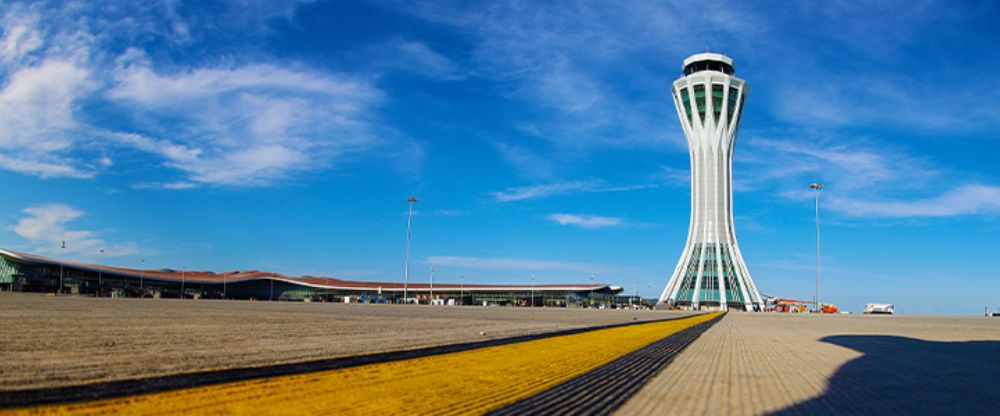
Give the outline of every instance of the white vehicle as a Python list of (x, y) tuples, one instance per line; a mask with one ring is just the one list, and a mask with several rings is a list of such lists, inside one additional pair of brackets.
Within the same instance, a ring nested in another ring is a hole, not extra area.
[(864, 310), (864, 314), (886, 314), (890, 315), (894, 314), (894, 305), (890, 304), (870, 303), (866, 305)]

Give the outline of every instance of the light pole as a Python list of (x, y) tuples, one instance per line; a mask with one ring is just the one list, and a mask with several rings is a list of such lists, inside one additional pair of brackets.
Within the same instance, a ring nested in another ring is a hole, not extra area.
[(815, 191), (815, 213), (816, 235), (816, 275), (815, 284), (814, 305), (814, 309), (817, 313), (820, 311), (819, 304), (819, 290), (821, 270), (820, 251), (820, 233), (819, 200), (819, 191), (825, 186), (821, 183), (816, 182), (809, 185), (809, 187)]
[(185, 278), (186, 266), (182, 266), (182, 276), (181, 295), (182, 299), (186, 298), (185, 291)]
[[(144, 292), (144, 268), (145, 260), (141, 258), (140, 279), (140, 292)], [(142, 293), (140, 293), (140, 298), (142, 297)]]
[(649, 283), (647, 283), (647, 292), (648, 294), (650, 290), (651, 292), (651, 284)]
[(534, 303), (534, 290), (535, 274), (531, 275), (531, 295), (530, 306), (532, 307), (534, 306), (533, 301)]
[(436, 270), (436, 266), (432, 264), (431, 268), (430, 279), (430, 286), (429, 305), (433, 305), (434, 295), (433, 290), (434, 278)]
[(413, 204), (417, 202), (417, 198), (413, 196), (409, 196), (406, 200), (409, 206), (408, 213), (406, 247), (404, 277), (404, 291), (403, 302), (406, 303), (408, 294), (408, 278), (409, 268), (410, 246), (412, 223)]
[(634, 301), (637, 301), (639, 296), (639, 291), (637, 279), (634, 280), (635, 298), (631, 300), (630, 301), (630, 306), (633, 306)]
[[(100, 297), (102, 292), (103, 292), (103, 288), (102, 271), (103, 273), (102, 265), (98, 265), (99, 277), (99, 283), (98, 296), (96, 297)], [(100, 257), (102, 264), (103, 262), (104, 249), (100, 249), (100, 254), (99, 259)]]
[(59, 288), (58, 293), (61, 294), (63, 290), (64, 268), (63, 262), (64, 258), (64, 253), (66, 246), (65, 241), (62, 241), (61, 247), (60, 262), (60, 271)]
[(224, 282), (223, 291), (223, 298), (224, 300), (227, 299), (227, 291), (226, 293), (227, 285), (227, 277), (224, 273), (223, 278), (223, 284)]
[(590, 299), (589, 303), (592, 307), (594, 303), (594, 289), (593, 287), (595, 283), (595, 275), (591, 275), (590, 279), (592, 283), (590, 293)]
[(460, 276), (460, 304), (464, 306), (464, 276)]

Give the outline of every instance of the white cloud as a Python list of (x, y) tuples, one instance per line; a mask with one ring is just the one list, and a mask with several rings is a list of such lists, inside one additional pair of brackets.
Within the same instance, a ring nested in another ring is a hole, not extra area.
[[(553, 152), (566, 152), (598, 146), (630, 147), (635, 146), (674, 147), (684, 140), (668, 140), (679, 136), (668, 124), (675, 118), (666, 95), (646, 93), (662, 88), (664, 81), (661, 68), (651, 68), (648, 61), (633, 59), (637, 56), (680, 56), (689, 51), (685, 44), (700, 37), (698, 23), (685, 17), (688, 7), (661, 2), (623, 2), (612, 6), (580, 2), (526, 5), (518, 2), (498, 1), (487, 7), (463, 7), (450, 3), (396, 3), (408, 12), (436, 23), (450, 25), (472, 35), (471, 63), (476, 74), (494, 79), (503, 94), (524, 106), (525, 115), (519, 124), (528, 128), (523, 131), (551, 143)], [(737, 19), (719, 19), (712, 26), (719, 30), (734, 30), (728, 23)], [(747, 30), (747, 18), (738, 29)]]
[(736, 190), (761, 190), (769, 186), (778, 195), (790, 200), (804, 200), (813, 198), (812, 191), (807, 188), (808, 183), (819, 181), (827, 184), (822, 193), (823, 209), (858, 217), (902, 218), (917, 217), (948, 217), (966, 215), (994, 215), (1000, 213), (1000, 188), (956, 179), (962, 175), (940, 168), (927, 159), (912, 156), (902, 149), (885, 146), (879, 149), (868, 146), (863, 141), (846, 137), (811, 135), (800, 130), (802, 135), (794, 139), (767, 139), (751, 136), (743, 157), (737, 157), (736, 161), (742, 165), (737, 168)]
[(553, 222), (562, 225), (570, 225), (590, 229), (613, 227), (625, 225), (626, 223), (624, 219), (617, 217), (608, 217), (591, 215), (559, 213), (555, 213), (547, 216), (546, 218)]
[(8, 170), (43, 177), (88, 177), (93, 175), (92, 168), (86, 166), (68, 155), (82, 134), (75, 116), (77, 101), (91, 92), (94, 87), (87, 70), (70, 61), (51, 59), (37, 65), (20, 68), (11, 74), (0, 92), (0, 167)]
[(1000, 214), (1000, 187), (974, 184), (965, 184), (937, 196), (907, 201), (903, 200), (860, 200), (847, 197), (834, 197), (828, 202), (829, 209), (844, 213), (852, 216), (865, 217), (890, 217), (895, 218), (918, 217), (947, 217), (963, 215), (984, 214)]
[[(366, 83), (325, 74), (268, 65), (253, 65), (222, 69), (201, 69), (166, 75), (157, 74), (144, 63), (121, 67), (116, 74), (116, 85), (106, 93), (108, 97), (134, 106), (137, 117), (147, 121), (168, 113), (169, 120), (153, 124), (146, 134), (112, 134), (114, 138), (137, 149), (163, 156), (166, 165), (187, 173), (187, 183), (233, 186), (252, 186), (265, 185), (299, 171), (324, 168), (342, 156), (367, 150), (383, 142), (369, 128), (370, 108), (381, 99), (381, 94)], [(178, 119), (184, 123), (185, 129), (175, 128)]]
[(508, 188), (502, 191), (495, 192), (491, 195), (499, 202), (509, 202), (543, 198), (581, 193), (621, 192), (653, 188), (661, 186), (657, 184), (639, 184), (618, 186), (608, 185), (603, 181), (595, 180), (582, 180), (547, 184)]
[[(21, 211), (25, 214), (12, 228), (15, 233), (24, 238), (34, 245), (33, 251), (45, 254), (64, 254), (90, 256), (127, 256), (139, 251), (133, 243), (115, 244), (109, 243), (92, 231), (66, 228), (68, 223), (83, 216), (83, 213), (65, 204), (46, 204), (27, 208)], [(60, 248), (65, 241), (65, 250)]]
[(616, 268), (593, 263), (517, 258), (486, 258), (451, 256), (431, 256), (426, 259), (427, 263), (442, 266), (450, 266), (474, 269), (507, 270), (537, 271), (550, 270), (569, 271), (585, 273), (603, 273)]
[[(129, 7), (99, 1), (87, 4), (50, 5), (17, 3), (0, 15), (0, 168), (41, 177), (91, 177), (116, 167), (109, 157), (122, 158), (132, 151), (147, 152), (162, 160), (157, 166), (179, 171), (181, 177), (166, 180), (158, 187), (181, 188), (188, 185), (265, 186), (303, 172), (326, 169), (356, 156), (371, 156), (374, 148), (391, 144), (409, 148), (409, 156), (422, 154), (414, 141), (388, 139), (402, 136), (374, 122), (375, 106), (381, 102), (383, 94), (364, 78), (350, 78), (290, 62), (278, 64), (240, 58), (207, 67), (186, 65), (147, 57), (143, 51), (115, 46), (139, 38), (160, 39), (168, 44), (197, 42), (209, 32), (264, 36), (257, 26), (272, 18), (290, 18), (300, 2), (241, 2), (205, 15), (197, 10), (181, 16), (174, 1), (155, 2)], [(453, 71), (448, 60), (421, 43), (402, 42), (398, 45), (415, 65), (442, 74)], [(114, 117), (91, 111), (110, 108)], [(379, 157), (393, 157), (393, 149), (386, 148)], [(151, 185), (140, 181), (138, 187)]]
[(787, 189), (794, 189), (794, 183), (818, 180), (835, 182), (838, 188), (850, 191), (868, 189), (892, 182), (895, 187), (911, 188), (926, 185), (942, 172), (927, 160), (910, 155), (904, 150), (885, 145), (878, 149), (866, 144), (863, 140), (847, 137), (822, 135), (798, 129), (792, 138), (763, 138), (759, 136), (751, 136), (742, 149), (738, 149), (735, 161), (740, 165), (736, 170), (735, 190), (751, 190), (766, 186), (778, 186)]
[(516, 173), (523, 177), (532, 178), (552, 178), (554, 168), (551, 162), (537, 153), (525, 147), (502, 142), (495, 142), (494, 145), (503, 160), (513, 167)]
[(447, 57), (435, 51), (423, 43), (410, 40), (396, 39), (381, 47), (393, 51), (391, 63), (398, 68), (423, 74), (437, 79), (448, 80), (457, 80), (465, 77), (455, 63)]
[(568, 182), (520, 187), (509, 188), (503, 191), (493, 193), (493, 195), (498, 201), (505, 202), (542, 198), (561, 195), (590, 190), (597, 186), (597, 183), (593, 181), (575, 181)]
[(10, 64), (21, 59), (26, 55), (42, 47), (44, 42), (37, 29), (37, 22), (38, 16), (30, 13), (25, 13), (21, 10), (13, 10), (0, 18), (0, 26), (3, 30), (3, 35), (0, 39), (0, 63)]

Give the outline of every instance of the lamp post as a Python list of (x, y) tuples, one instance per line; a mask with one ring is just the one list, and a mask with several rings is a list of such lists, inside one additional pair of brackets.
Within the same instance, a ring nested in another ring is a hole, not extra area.
[(635, 296), (634, 299), (630, 299), (630, 306), (634, 306), (634, 301), (638, 300), (639, 294), (638, 282), (636, 278), (634, 281)]
[(186, 298), (185, 289), (185, 278), (186, 266), (182, 266), (182, 276), (181, 295), (182, 299)]
[(429, 305), (433, 305), (434, 295), (433, 288), (435, 272), (436, 272), (436, 266), (432, 264), (431, 268), (430, 279), (430, 284)]
[(223, 299), (227, 299), (227, 275), (223, 274), (223, 284), (224, 282), (223, 291)]
[(460, 304), (464, 306), (464, 276), (460, 276)]
[[(102, 277), (103, 267), (102, 265), (98, 265), (99, 277), (99, 282), (98, 297), (100, 297), (102, 292), (103, 292), (103, 282)], [(104, 249), (100, 249), (100, 254), (99, 258), (101, 259), (100, 262), (103, 263), (103, 261)]]
[(815, 214), (816, 236), (816, 275), (815, 284), (814, 305), (814, 309), (817, 313), (820, 311), (819, 304), (819, 290), (821, 270), (820, 249), (820, 233), (819, 200), (819, 191), (825, 186), (821, 183), (816, 182), (809, 185), (810, 188), (814, 190), (815, 198)]
[(533, 307), (534, 305), (534, 288), (535, 276), (533, 273), (531, 276), (531, 295), (530, 306)]
[(417, 202), (417, 198), (413, 196), (409, 196), (406, 200), (409, 206), (408, 213), (406, 247), (404, 277), (404, 291), (403, 302), (406, 303), (408, 294), (408, 278), (409, 268), (410, 246), (412, 223), (413, 204)]
[(651, 284), (649, 283), (647, 283), (647, 294), (650, 290), (651, 292)]
[(593, 286), (595, 283), (595, 275), (591, 275), (590, 279), (592, 283), (590, 293), (590, 299), (589, 303), (592, 307), (594, 303), (594, 290)]
[(61, 294), (63, 290), (64, 268), (63, 261), (64, 257), (64, 253), (66, 246), (65, 240), (61, 244), (60, 265), (60, 269), (59, 288), (58, 293)]
[[(140, 290), (144, 292), (144, 278), (145, 260), (141, 258), (140, 279)], [(142, 297), (142, 294), (140, 294), (140, 297)]]

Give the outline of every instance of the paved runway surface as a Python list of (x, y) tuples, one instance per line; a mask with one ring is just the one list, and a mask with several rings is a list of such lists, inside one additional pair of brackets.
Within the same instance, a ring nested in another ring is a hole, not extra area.
[(45, 297), (39, 294), (2, 292), (0, 296), (0, 313), (5, 322), (0, 334), (0, 391), (46, 388), (160, 376), (209, 370), (262, 366), (495, 339), (570, 329), (691, 315), (677, 312), (547, 308), (447, 307), (313, 303), (154, 299), (99, 299), (84, 297)]
[[(77, 414), (161, 414), (165, 413), (234, 414), (263, 413), (378, 414), (404, 411), (417, 414), (478, 414), (502, 408), (577, 378), (658, 341), (717, 318), (719, 314), (706, 314), (692, 317), (615, 327), (451, 353), (279, 377), (272, 377), (97, 401), (15, 409), (12, 414), (68, 413)], [(615, 390), (604, 392), (595, 390), (583, 394), (618, 396)], [(593, 383), (593, 387), (603, 387), (606, 383)], [(626, 380), (634, 374), (622, 374)]]
[(620, 409), (619, 415), (662, 414), (963, 414), (996, 414), (1000, 405), (1000, 319), (980, 317), (884, 316), (828, 316), (730, 313), (675, 358), (673, 362)]
[[(712, 318), (681, 313), (592, 310), (433, 307), (60, 298), (2, 294), (0, 308), (10, 325), (0, 332), (0, 403), (52, 403), (22, 394), (29, 390), (49, 392), (81, 385), (135, 388), (137, 377), (181, 383), (151, 384), (144, 394), (127, 398), (93, 389), (97, 402), (66, 396), (73, 404), (28, 409), (28, 413), (42, 411), (101, 413), (249, 412), (366, 413), (405, 411), (419, 414), (495, 412), (501, 414), (553, 413), (578, 414), (582, 405), (623, 415), (664, 414), (993, 414), (1000, 400), (1000, 319), (979, 317), (883, 316), (829, 316), (729, 313), (710, 327), (696, 323)], [(224, 375), (209, 381), (204, 374)], [(666, 323), (650, 320), (680, 318)]]

